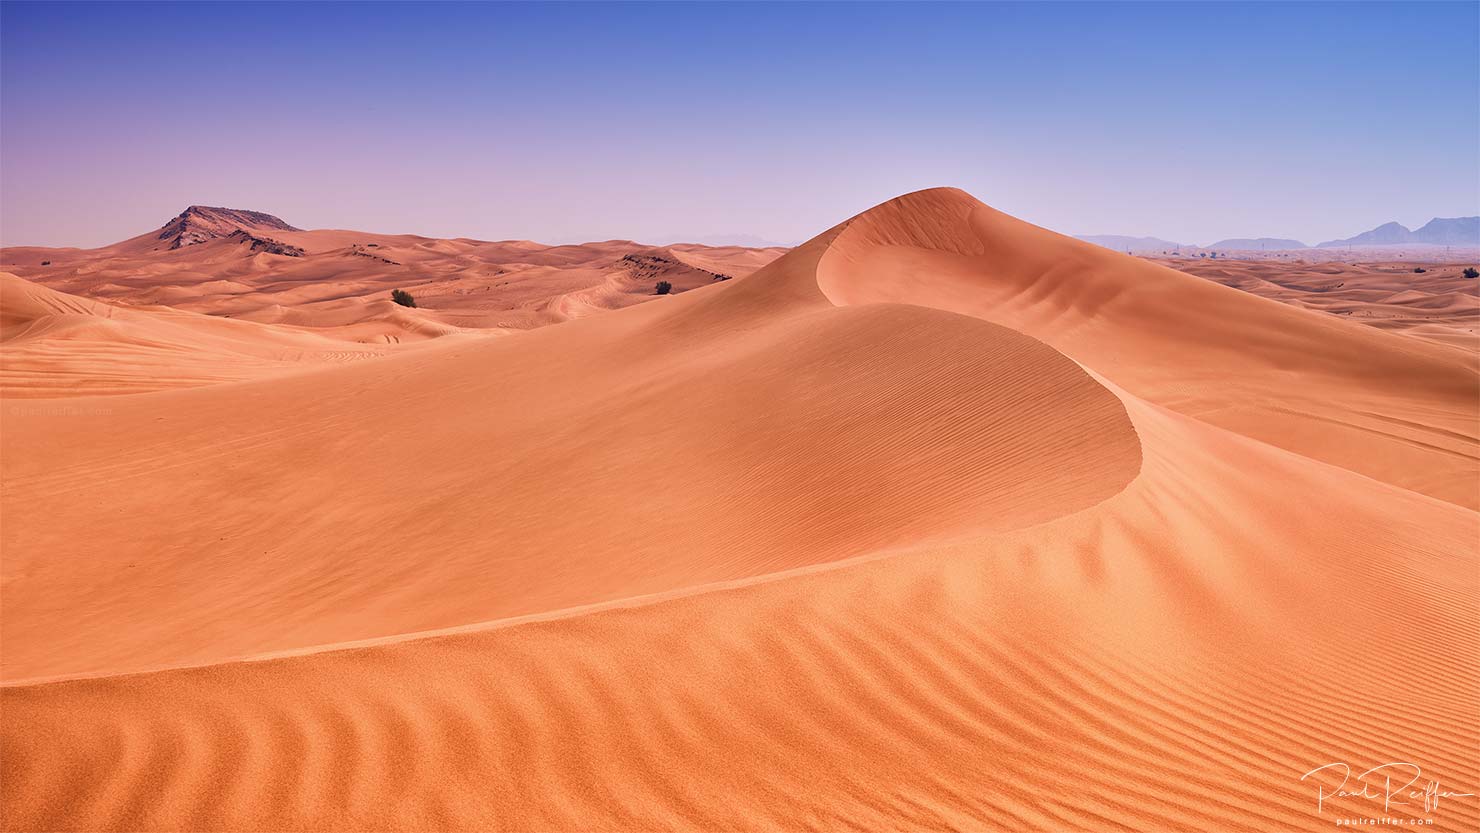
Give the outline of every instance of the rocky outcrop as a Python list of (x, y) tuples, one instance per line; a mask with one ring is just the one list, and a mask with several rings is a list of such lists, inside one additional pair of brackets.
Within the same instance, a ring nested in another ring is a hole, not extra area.
[(272, 239), (256, 235), (239, 228), (236, 232), (227, 235), (227, 239), (246, 244), (251, 252), (256, 253), (261, 252), (292, 257), (303, 257), (307, 253), (304, 249)]
[(647, 253), (641, 254), (636, 253), (625, 255), (618, 264), (626, 267), (633, 277), (639, 279), (648, 279), (669, 274), (674, 270), (691, 271), (709, 275), (712, 280), (721, 281), (731, 279), (731, 275), (715, 272), (669, 257), (657, 254)]
[[(238, 232), (245, 232), (249, 237), (258, 238), (257, 232), (272, 231), (300, 231), (275, 216), (261, 212), (206, 206), (191, 206), (160, 229), (158, 238), (169, 243), (169, 249), (176, 249), (234, 235)], [(299, 249), (295, 256), (302, 256), (303, 252)]]

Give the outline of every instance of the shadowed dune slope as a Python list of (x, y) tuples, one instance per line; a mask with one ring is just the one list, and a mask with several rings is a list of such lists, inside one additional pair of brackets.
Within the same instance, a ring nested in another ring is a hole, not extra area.
[(249, 383), (80, 400), (66, 419), (6, 413), (0, 453), (5, 500), (1, 800), (4, 829), (895, 830), (1325, 830), (1338, 815), (1433, 819), (1431, 830), (1480, 827), (1480, 800), (1458, 796), (1389, 807), (1344, 798), (1318, 811), (1310, 769), (1414, 760), (1446, 789), (1480, 793), (1479, 513), (1457, 504), (1472, 436), (1458, 419), (1474, 374), (1451, 348), (1323, 317), (1063, 239), (997, 214), (959, 191), (935, 190), (894, 200), (826, 232), (748, 277), (507, 338), (446, 342), (378, 360)]

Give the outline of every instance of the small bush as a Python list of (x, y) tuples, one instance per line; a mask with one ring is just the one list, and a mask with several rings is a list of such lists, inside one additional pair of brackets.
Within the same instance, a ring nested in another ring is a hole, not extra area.
[(1480, 271), (1478, 271), (1472, 267), (1468, 267), (1464, 269), (1462, 274), (1465, 279), (1473, 279), (1480, 278)]
[(413, 296), (409, 293), (400, 289), (393, 289), (391, 293), (391, 297), (394, 302), (405, 307), (416, 307), (417, 305)]
[(667, 281), (658, 281), (655, 287), (655, 295), (666, 295), (671, 293), (672, 289), (672, 284)]

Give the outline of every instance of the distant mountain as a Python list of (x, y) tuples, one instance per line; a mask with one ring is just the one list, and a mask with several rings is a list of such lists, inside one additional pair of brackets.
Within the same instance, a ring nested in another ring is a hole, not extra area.
[[(1350, 238), (1321, 242), (1317, 248), (1333, 248), (1354, 246), (1435, 245), (1480, 247), (1480, 216), (1453, 218), (1434, 218), (1415, 232), (1396, 222), (1390, 222)], [(1204, 246), (1177, 243), (1159, 238), (1118, 235), (1075, 235), (1078, 239), (1118, 251), (1136, 253), (1156, 253), (1181, 250), (1185, 253), (1201, 251), (1278, 251), (1310, 248), (1307, 244), (1291, 238), (1229, 238)]]
[(1117, 235), (1076, 235), (1077, 239), (1092, 243), (1107, 248), (1123, 252), (1154, 252), (1171, 251), (1180, 248), (1197, 248), (1153, 237), (1137, 237)]
[(1429, 243), (1439, 245), (1464, 245), (1469, 246), (1480, 245), (1480, 216), (1454, 218), (1435, 218), (1413, 233), (1417, 242)]
[(1412, 232), (1407, 227), (1395, 222), (1390, 222), (1350, 238), (1328, 241), (1318, 244), (1318, 248), (1326, 248), (1365, 245), (1389, 245), (1407, 243), (1411, 242)]
[(1222, 240), (1208, 245), (1204, 248), (1216, 250), (1222, 249), (1235, 250), (1262, 251), (1266, 250), (1270, 251), (1308, 248), (1305, 243), (1293, 239), (1260, 237), (1262, 238), (1234, 238)]
[(707, 235), (687, 236), (668, 236), (669, 244), (687, 243), (715, 247), (736, 246), (750, 248), (791, 248), (797, 244), (773, 241), (753, 234), (743, 233), (720, 233)]
[(1351, 246), (1373, 246), (1407, 244), (1458, 245), (1473, 246), (1480, 245), (1480, 216), (1456, 218), (1435, 218), (1418, 230), (1413, 231), (1396, 222), (1385, 223), (1371, 230), (1347, 239), (1327, 241), (1319, 244), (1320, 249)]

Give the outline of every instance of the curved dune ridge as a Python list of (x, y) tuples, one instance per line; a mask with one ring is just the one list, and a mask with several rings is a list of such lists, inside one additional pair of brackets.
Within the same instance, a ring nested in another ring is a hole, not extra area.
[(68, 401), (65, 417), (7, 406), (0, 459), (5, 491), (1, 790), (4, 829), (707, 829), (1318, 830), (1345, 816), (1426, 817), (1438, 831), (1480, 827), (1480, 801), (1466, 795), (1389, 806), (1349, 797), (1318, 806), (1312, 768), (1414, 761), (1446, 791), (1480, 793), (1480, 577), (1476, 555), (1474, 369), (1453, 348), (1323, 317), (1061, 237), (992, 211), (959, 190), (937, 189), (896, 199), (834, 228), (748, 277), (507, 338), (447, 341), (376, 360), (227, 385)]
[[(1123, 487), (1139, 469), (1139, 446), (1120, 402), (1065, 357), (1022, 335), (973, 319), (912, 307), (829, 308), (755, 323), (755, 328), (674, 338), (663, 319), (684, 315), (683, 301), (650, 315), (600, 319), (581, 325), (259, 383), (115, 400), (60, 422), (44, 412), (6, 415), (6, 442), (29, 451), (7, 461), (6, 567), (22, 577), (26, 591), (6, 594), (4, 669), (8, 678), (131, 670), (456, 625), (650, 593), (847, 557), (887, 546), (1030, 524), (1093, 504)], [(87, 597), (87, 618), (55, 600)]]
[(1300, 310), (1044, 230), (996, 211), (955, 189), (938, 189), (902, 197), (849, 223), (818, 267), (818, 283), (834, 303), (921, 302), (1002, 324), (1040, 339), (1117, 382), (1129, 392), (1210, 423), (1310, 457), (1474, 509), (1480, 507), (1480, 446), (1476, 439), (1477, 374), (1473, 353)]

